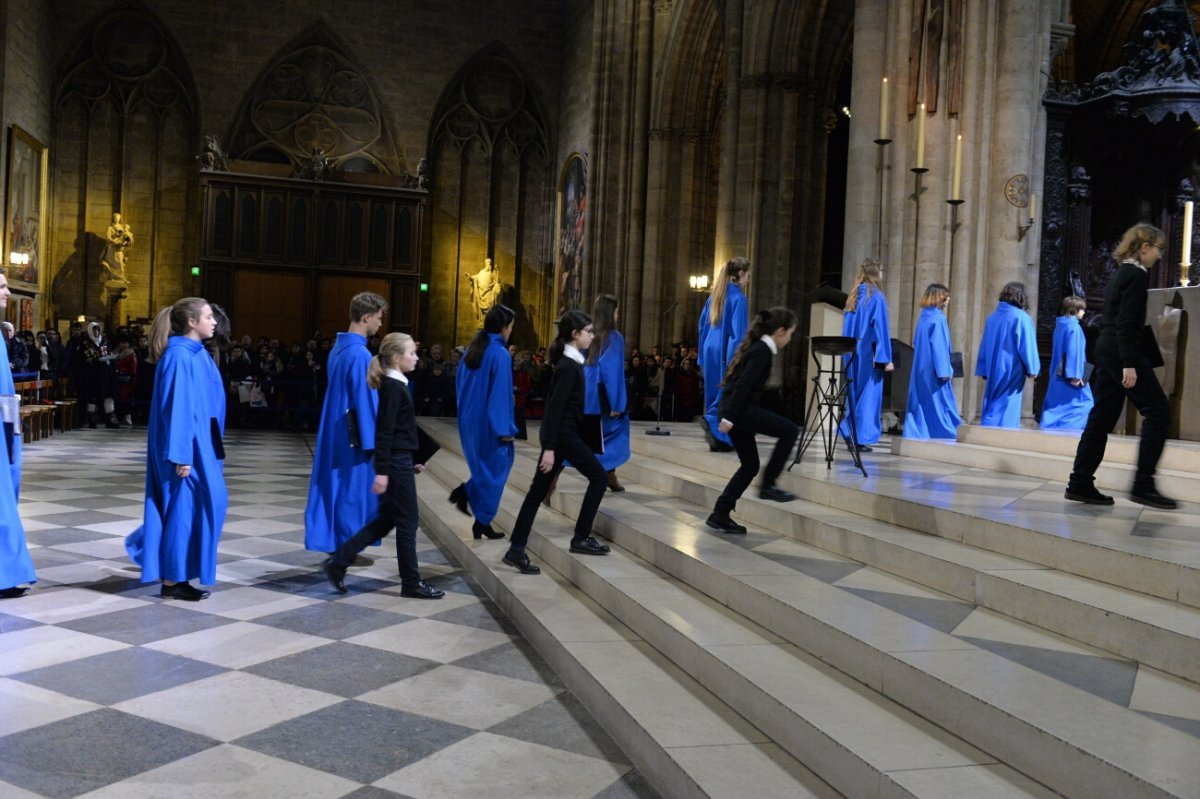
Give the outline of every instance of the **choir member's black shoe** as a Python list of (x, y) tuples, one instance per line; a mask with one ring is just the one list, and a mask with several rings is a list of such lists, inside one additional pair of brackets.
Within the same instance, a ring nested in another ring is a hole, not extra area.
[(856, 447), (857, 451), (861, 453), (866, 452), (874, 452), (873, 448), (869, 446), (861, 444), (857, 444)]
[(710, 528), (724, 533), (745, 535), (747, 532), (747, 528), (735, 522), (727, 515), (720, 515), (714, 512), (710, 515), (706, 521), (706, 525)]
[(609, 489), (614, 492), (623, 492), (626, 490), (623, 485), (621, 485), (614, 470), (607, 472), (607, 485)]
[(19, 598), (24, 596), (29, 591), (29, 587), (8, 587), (10, 588), (0, 589), (0, 598), (9, 599)]
[(796, 496), (790, 492), (775, 486), (762, 487), (758, 495), (762, 499), (779, 502), (789, 502), (795, 500)]
[(119, 429), (120, 425), (117, 420), (116, 416), (111, 416), (106, 422), (105, 427), (108, 429)]
[(449, 496), (449, 501), (455, 505), (459, 511), (465, 515), (470, 515), (468, 498), (464, 483), (459, 485), (453, 489)]
[(346, 567), (341, 566), (334, 562), (331, 557), (321, 563), (321, 568), (327, 579), (333, 588), (339, 593), (346, 594), (347, 590), (344, 583), (344, 579), (346, 574)]
[(371, 558), (360, 553), (355, 558), (352, 564), (355, 567), (368, 567), (374, 565), (375, 561)]
[(570, 552), (578, 554), (597, 555), (606, 555), (611, 551), (609, 547), (597, 541), (594, 537), (589, 536), (581, 540), (572, 540), (570, 546)]
[(503, 556), (503, 562), (512, 566), (520, 572), (524, 574), (540, 574), (540, 568), (532, 563), (526, 554), (522, 553), (517, 555), (510, 551)]
[(429, 599), (430, 600), (441, 599), (444, 595), (443, 591), (420, 580), (414, 587), (401, 588), (401, 596), (407, 598)]
[(208, 597), (211, 593), (204, 590), (198, 589), (186, 582), (179, 582), (173, 585), (169, 585), (163, 584), (160, 591), (160, 598), (165, 599), (174, 599), (186, 601), (199, 601)]
[(1113, 497), (1101, 493), (1093, 486), (1089, 486), (1085, 488), (1075, 488), (1068, 486), (1064, 494), (1065, 499), (1082, 503), (1096, 505), (1114, 505)]
[(494, 530), (490, 525), (485, 525), (478, 521), (474, 521), (472, 528), (473, 539), (478, 540), (485, 538), (492, 540), (504, 539), (505, 534)]
[(1158, 509), (1175, 509), (1179, 506), (1177, 501), (1160, 494), (1157, 490), (1153, 488), (1147, 489), (1135, 489), (1130, 492), (1130, 499), (1134, 502)]

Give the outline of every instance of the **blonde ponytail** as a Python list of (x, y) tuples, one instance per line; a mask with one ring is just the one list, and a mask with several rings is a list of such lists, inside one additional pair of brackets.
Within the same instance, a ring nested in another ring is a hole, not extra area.
[(149, 335), (149, 362), (156, 362), (165, 350), (170, 331), (170, 317), (172, 308), (168, 306), (160, 309), (153, 321)]
[(367, 380), (369, 386), (373, 389), (378, 389), (393, 358), (402, 354), (406, 346), (414, 340), (407, 333), (393, 332), (386, 335), (381, 342), (379, 352), (372, 360), (368, 368)]

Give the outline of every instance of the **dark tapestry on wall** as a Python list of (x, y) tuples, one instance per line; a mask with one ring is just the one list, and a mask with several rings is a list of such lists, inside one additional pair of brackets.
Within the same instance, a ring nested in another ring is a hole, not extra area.
[(315, 156), (323, 159), (330, 169), (398, 174), (405, 170), (415, 172), (416, 165), (401, 164), (386, 108), (373, 81), (352, 56), (348, 48), (324, 24), (315, 24), (282, 48), (260, 74), (240, 106), (228, 139), (230, 156), (241, 159), (287, 163), (301, 169), (310, 168)]

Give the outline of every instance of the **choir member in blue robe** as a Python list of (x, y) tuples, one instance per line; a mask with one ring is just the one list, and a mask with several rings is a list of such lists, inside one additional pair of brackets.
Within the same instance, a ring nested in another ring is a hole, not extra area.
[(331, 553), (361, 530), (377, 514), (378, 502), (371, 490), (375, 476), (373, 461), (378, 395), (367, 383), (367, 373), (372, 357), (366, 342), (379, 331), (387, 303), (380, 295), (364, 291), (351, 299), (349, 331), (338, 334), (326, 366), (327, 388), (318, 431), (305, 516), (305, 545), (308, 550)]
[(921, 303), (922, 311), (917, 323), (913, 341), (914, 355), (907, 398), (903, 437), (911, 439), (955, 439), (958, 426), (962, 423), (952, 383), (953, 371), (950, 358), (951, 343), (945, 311), (951, 297), (947, 286), (935, 283), (926, 288)]
[(711, 451), (733, 451), (732, 442), (726, 434), (719, 431), (720, 418), (718, 409), (721, 397), (721, 387), (730, 359), (744, 337), (749, 325), (748, 303), (744, 292), (749, 283), (750, 263), (746, 258), (736, 257), (727, 262), (702, 310), (698, 334), (699, 363), (704, 382), (704, 416), (700, 422)]
[(585, 382), (584, 414), (600, 416), (605, 450), (596, 457), (608, 473), (608, 487), (615, 492), (624, 491), (614, 471), (630, 459), (630, 434), (624, 365), (625, 361), (625, 349), (623, 336), (615, 327), (618, 317), (618, 300), (613, 295), (601, 294), (596, 298), (592, 314), (595, 336), (587, 355), (584, 368)]
[(1032, 319), (1025, 310), (1027, 303), (1025, 286), (1018, 282), (1009, 282), (1002, 290), (997, 308), (987, 320), (977, 355), (975, 374), (986, 380), (981, 419), (982, 425), (1016, 428), (1020, 425), (1022, 398), (1026, 379), (1036, 378), (1040, 370), (1035, 331)]
[(470, 468), (471, 479), (453, 489), (449, 498), (463, 513), (474, 516), (473, 535), (475, 539), (503, 539), (504, 534), (493, 529), (491, 523), (496, 515), (502, 494), (514, 461), (514, 439), (518, 431), (514, 420), (513, 373), (512, 359), (506, 346), (516, 314), (506, 306), (497, 303), (485, 315), (483, 327), (469, 345), (465, 357), (456, 370), (458, 425), (464, 456)]
[[(877, 259), (869, 258), (860, 265), (854, 286), (848, 297), (843, 324), (843, 336), (858, 339), (850, 373), (851, 383), (850, 390), (853, 401), (853, 417), (859, 450), (870, 451), (869, 445), (879, 442), (882, 432), (883, 373), (893, 371), (889, 315), (887, 303), (882, 290), (883, 266)], [(849, 424), (844, 419), (840, 428), (843, 436), (850, 436)]]
[(1086, 310), (1086, 302), (1082, 297), (1071, 296), (1064, 298), (1053, 336), (1050, 378), (1043, 404), (1040, 425), (1043, 429), (1083, 430), (1094, 403), (1091, 387), (1084, 379), (1085, 355), (1085, 338), (1080, 322)]
[(143, 525), (126, 539), (127, 552), (142, 569), (141, 582), (163, 581), (160, 597), (196, 602), (209, 594), (187, 582), (194, 579), (209, 585), (216, 583), (217, 546), (229, 502), (220, 461), (219, 429), (212, 397), (212, 360), (201, 341), (211, 337), (217, 323), (207, 302), (199, 298), (185, 298), (159, 312), (151, 329), (151, 357), (157, 361), (148, 432), (146, 486)]
[[(0, 358), (0, 401), (3, 405), (3, 424), (4, 440), (0, 444), (0, 537), (0, 598), (14, 598), (22, 596), (28, 591), (28, 585), (36, 581), (35, 571), (27, 546), (23, 525), (17, 510), (21, 469), (21, 449), (20, 400), (15, 393), (15, 387), (8, 358)], [(10, 293), (6, 275), (0, 270), (0, 310), (6, 308)]]

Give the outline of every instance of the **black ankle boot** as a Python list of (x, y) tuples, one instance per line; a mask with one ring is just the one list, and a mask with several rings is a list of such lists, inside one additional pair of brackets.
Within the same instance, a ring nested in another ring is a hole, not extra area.
[(504, 539), (505, 533), (495, 531), (490, 525), (485, 525), (478, 521), (474, 521), (472, 529), (473, 537), (476, 541), (485, 538), (492, 540)]
[(465, 484), (460, 484), (453, 489), (449, 496), (449, 501), (455, 505), (459, 511), (465, 515), (470, 515), (469, 505), (467, 493), (465, 488)]

